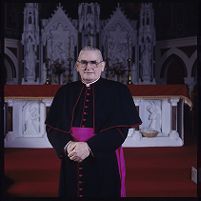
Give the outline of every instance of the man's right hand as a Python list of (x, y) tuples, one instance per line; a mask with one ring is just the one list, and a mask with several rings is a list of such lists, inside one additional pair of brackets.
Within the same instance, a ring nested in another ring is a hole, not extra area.
[(75, 148), (76, 144), (76, 142), (72, 141), (70, 141), (67, 145), (66, 149), (66, 153), (67, 155)]

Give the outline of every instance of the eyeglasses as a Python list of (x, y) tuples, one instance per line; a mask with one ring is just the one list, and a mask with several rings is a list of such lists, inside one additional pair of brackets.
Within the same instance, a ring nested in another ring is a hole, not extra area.
[(88, 64), (93, 67), (98, 67), (99, 64), (103, 62), (103, 61), (98, 62), (94, 60), (90, 61), (84, 60), (80, 60), (82, 61), (77, 60), (77, 62), (81, 64), (81, 67), (86, 67)]

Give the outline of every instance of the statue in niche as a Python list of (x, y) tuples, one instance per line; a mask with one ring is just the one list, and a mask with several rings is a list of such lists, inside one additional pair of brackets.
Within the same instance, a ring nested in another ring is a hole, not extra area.
[(142, 52), (141, 53), (142, 57), (141, 57), (142, 59), (141, 60), (143, 72), (142, 76), (145, 77), (151, 77), (151, 63), (152, 65), (151, 61), (152, 57), (151, 58), (152, 53), (152, 49), (150, 41), (150, 40), (147, 36), (147, 38), (143, 46)]
[(93, 46), (93, 38), (94, 36), (92, 27), (89, 23), (86, 28), (86, 34), (84, 35), (84, 39), (85, 45), (89, 46)]
[(160, 131), (161, 127), (161, 111), (160, 107), (156, 104), (154, 103), (150, 103), (152, 104), (149, 104), (146, 108), (149, 113), (148, 120), (149, 118), (150, 122), (148, 126), (149, 129), (154, 130)]
[(32, 77), (32, 78), (35, 77), (35, 69), (36, 59), (36, 55), (35, 53), (33, 41), (31, 37), (29, 36), (27, 40), (27, 45), (25, 46), (26, 50), (25, 53), (25, 79)]
[(63, 61), (67, 60), (68, 41), (68, 31), (65, 31), (60, 22), (57, 26), (56, 30), (51, 30), (50, 33), (50, 38), (48, 40), (48, 45), (47, 49), (51, 49), (51, 52), (48, 52), (48, 58), (52, 59), (54, 61), (58, 59), (59, 61)]
[(109, 55), (107, 56), (112, 59), (112, 63), (126, 63), (127, 61), (128, 55), (126, 55), (128, 46), (127, 41), (127, 34), (126, 32), (122, 30), (121, 26), (118, 23), (114, 31), (110, 31), (110, 33), (108, 35), (108, 49)]
[(38, 136), (39, 134), (39, 118), (40, 114), (39, 113), (38, 106), (37, 106), (34, 104), (29, 104), (29, 106), (28, 104), (26, 108), (25, 106), (25, 118), (24, 127), (25, 125), (24, 134), (27, 136)]
[(122, 30), (121, 26), (118, 24), (117, 24), (114, 29), (114, 31), (110, 31), (108, 34), (108, 39), (107, 56), (110, 61), (110, 73), (112, 77), (116, 76), (117, 80), (119, 81), (125, 77), (123, 77), (125, 74), (128, 66), (127, 65), (128, 54), (127, 56), (128, 50), (128, 45), (127, 36), (127, 32)]

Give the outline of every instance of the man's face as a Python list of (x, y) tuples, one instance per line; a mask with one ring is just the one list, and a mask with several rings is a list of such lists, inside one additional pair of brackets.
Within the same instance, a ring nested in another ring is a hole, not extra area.
[(103, 71), (105, 66), (105, 62), (101, 60), (103, 59), (101, 58), (97, 51), (89, 50), (84, 50), (86, 51), (82, 51), (82, 52), (79, 56), (78, 60), (76, 63), (76, 68), (80, 75), (82, 80), (87, 83), (88, 83), (92, 82), (98, 79), (101, 75), (102, 71)]

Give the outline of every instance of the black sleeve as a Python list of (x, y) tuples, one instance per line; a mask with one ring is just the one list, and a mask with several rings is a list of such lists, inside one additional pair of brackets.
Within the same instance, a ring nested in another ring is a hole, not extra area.
[(97, 133), (94, 137), (90, 138), (87, 142), (94, 156), (94, 157), (98, 154), (104, 154), (109, 152), (113, 152), (119, 147), (122, 145), (126, 138), (128, 133), (128, 128), (113, 128), (106, 131), (99, 133)]
[(72, 140), (70, 134), (62, 132), (58, 130), (57, 129), (51, 128), (48, 126), (46, 126), (47, 136), (51, 144), (56, 152), (57, 156), (62, 159), (65, 155), (64, 150), (65, 145), (71, 140)]

